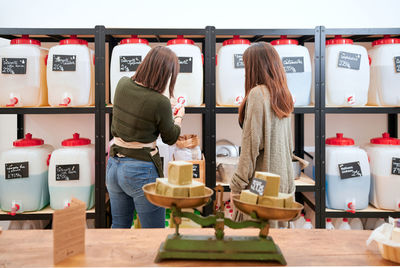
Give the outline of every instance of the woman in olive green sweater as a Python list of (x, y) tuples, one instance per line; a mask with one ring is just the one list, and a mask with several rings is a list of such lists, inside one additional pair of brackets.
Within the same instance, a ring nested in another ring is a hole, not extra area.
[(169, 81), (169, 92), (172, 97), (179, 68), (177, 56), (168, 48), (159, 46), (150, 50), (132, 78), (124, 77), (119, 81), (115, 92), (111, 132), (114, 137), (114, 143), (110, 150), (110, 157), (107, 164), (106, 183), (110, 198), (112, 218), (112, 228), (131, 228), (135, 208), (143, 228), (163, 228), (165, 224), (165, 210), (150, 203), (143, 194), (142, 186), (155, 181), (157, 177), (163, 177), (161, 161), (155, 142), (160, 133), (164, 143), (171, 145), (176, 142), (180, 134), (181, 121), (184, 114), (184, 108), (179, 109), (177, 115), (173, 118), (170, 100), (163, 95)]

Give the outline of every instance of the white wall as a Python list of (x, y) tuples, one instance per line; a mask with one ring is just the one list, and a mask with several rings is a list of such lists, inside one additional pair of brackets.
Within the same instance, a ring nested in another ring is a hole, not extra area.
[[(209, 0), (195, 1), (169, 0), (142, 1), (134, 0), (119, 1), (91, 0), (75, 0), (65, 1), (45, 0), (39, 1), (22, 0), (18, 1), (0, 1), (0, 27), (14, 27), (33, 28), (58, 27), (79, 28), (103, 25), (107, 27), (166, 28), (201, 28), (210, 25), (220, 28), (313, 28), (319, 25), (335, 28), (400, 27), (398, 12), (400, 8), (400, 0), (365, 1), (349, 0), (324, 1), (318, 0), (301, 1), (297, 0), (276, 0), (272, 1), (258, 0), (249, 1), (227, 0), (213, 1)], [(34, 132), (34, 136), (41, 136), (46, 142), (58, 147), (62, 139), (70, 136), (72, 132), (79, 131), (84, 136), (94, 139), (94, 122), (93, 115), (54, 115), (50, 116), (38, 115), (26, 116), (26, 131)], [(357, 143), (361, 144), (378, 135), (387, 128), (386, 115), (327, 115), (327, 128), (326, 137), (332, 136), (340, 130), (347, 136), (355, 138)], [(235, 115), (217, 115), (217, 140), (224, 137), (240, 144), (240, 129)], [(1, 115), (0, 120), (0, 151), (10, 146), (12, 141), (16, 138), (16, 115)], [(201, 136), (201, 115), (188, 115), (183, 122), (183, 133), (195, 133)], [(305, 115), (305, 146), (314, 146), (314, 116)]]
[(96, 25), (104, 25), (108, 27), (148, 27), (179, 28), (202, 27), (210, 25), (222, 28), (290, 28), (313, 27), (320, 25), (324, 25), (328, 27), (391, 27), (400, 26), (398, 11), (400, 7), (400, 1), (394, 0), (337, 0), (333, 1), (315, 0), (275, 0), (271, 1), (261, 0), (244, 1), (240, 0), (204, 0), (198, 1), (166, 0), (154, 0), (150, 1), (140, 0), (71, 0), (67, 1), (55, 0), (44, 0), (38, 1), (21, 0), (17, 1), (0, 1), (0, 27), (92, 27)]

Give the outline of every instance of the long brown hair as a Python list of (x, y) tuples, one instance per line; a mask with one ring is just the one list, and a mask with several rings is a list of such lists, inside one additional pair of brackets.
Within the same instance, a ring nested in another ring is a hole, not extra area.
[(243, 55), (243, 59), (245, 67), (245, 96), (243, 101), (239, 108), (239, 122), (242, 126), (245, 115), (245, 107), (247, 98), (252, 88), (256, 87), (258, 85), (264, 85), (269, 89), (271, 108), (279, 119), (290, 116), (294, 106), (292, 96), (288, 88), (286, 76), (280, 57), (272, 45), (264, 42), (258, 42), (246, 49)]
[(172, 98), (174, 88), (176, 81), (177, 76), (179, 72), (179, 64), (178, 59), (175, 53), (171, 49), (162, 46), (158, 46), (151, 49), (146, 56), (143, 61), (138, 67), (135, 74), (132, 76), (132, 80), (142, 84), (146, 87), (150, 88), (162, 94), (166, 89), (169, 80), (170, 78), (169, 89), (169, 94)]

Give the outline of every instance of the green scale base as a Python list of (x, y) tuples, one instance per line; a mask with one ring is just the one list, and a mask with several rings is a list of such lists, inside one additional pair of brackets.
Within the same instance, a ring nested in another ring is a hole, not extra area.
[(283, 256), (278, 245), (276, 245), (271, 237), (264, 238), (258, 237), (226, 237), (222, 240), (218, 240), (213, 236), (207, 236), (177, 235), (173, 234), (168, 236), (166, 241), (162, 243), (156, 258), (155, 262), (161, 262), (162, 260), (173, 259), (189, 259), (212, 260), (236, 260), (259, 261), (275, 261), (283, 265), (286, 265), (286, 261)]

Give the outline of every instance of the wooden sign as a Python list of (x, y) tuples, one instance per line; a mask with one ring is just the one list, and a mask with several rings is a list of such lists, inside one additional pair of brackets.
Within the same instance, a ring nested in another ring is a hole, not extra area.
[(85, 241), (86, 219), (86, 204), (78, 199), (72, 198), (70, 206), (64, 209), (55, 211), (53, 215), (53, 253), (54, 265), (68, 258), (85, 252)]

